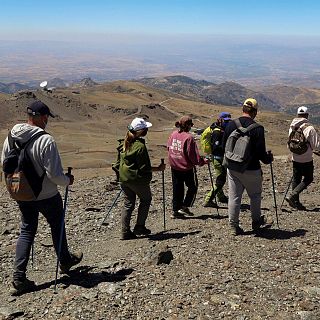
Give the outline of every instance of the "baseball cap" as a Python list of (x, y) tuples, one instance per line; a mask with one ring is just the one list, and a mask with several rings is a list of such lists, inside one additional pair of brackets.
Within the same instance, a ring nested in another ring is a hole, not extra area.
[(34, 101), (34, 102), (30, 104), (27, 108), (27, 113), (30, 115), (48, 115), (54, 118), (56, 117), (51, 113), (51, 112), (48, 106), (42, 102), (40, 101)]
[(257, 103), (256, 99), (252, 98), (249, 98), (245, 100), (243, 104), (243, 106), (246, 106), (250, 108), (257, 109), (258, 109), (258, 101)]
[(303, 115), (308, 114), (308, 108), (304, 106), (302, 106), (298, 108), (297, 111), (297, 115)]
[(151, 123), (146, 121), (142, 118), (135, 118), (128, 127), (129, 130), (132, 131), (137, 131), (145, 129), (151, 127), (152, 125)]
[(219, 115), (219, 119), (223, 119), (227, 121), (230, 120), (231, 120), (231, 114), (228, 112), (221, 112)]

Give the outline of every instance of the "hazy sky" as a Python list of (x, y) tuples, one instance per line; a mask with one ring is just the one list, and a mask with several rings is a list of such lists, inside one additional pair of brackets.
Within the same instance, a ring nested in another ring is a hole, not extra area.
[(193, 0), (113, 0), (93, 0), (89, 1), (61, 0), (42, 1), (28, 0), (1, 0), (0, 7), (0, 40), (42, 39), (57, 40), (73, 39), (78, 40), (108, 34), (201, 34), (205, 35), (216, 34), (255, 35), (283, 35), (320, 36), (320, 1), (314, 0)]

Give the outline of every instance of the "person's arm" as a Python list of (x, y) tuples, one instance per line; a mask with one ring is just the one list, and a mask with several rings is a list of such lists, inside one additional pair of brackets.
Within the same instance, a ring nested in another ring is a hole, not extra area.
[(63, 170), (60, 157), (55, 141), (51, 141), (44, 149), (42, 155), (42, 160), (44, 169), (46, 172), (46, 174), (51, 181), (57, 185), (64, 186), (66, 186), (73, 183), (72, 179), (73, 181), (72, 177), (68, 177), (67, 175), (63, 173)]
[(261, 125), (257, 128), (253, 130), (257, 130), (257, 138), (255, 142), (255, 151), (261, 161), (265, 164), (270, 164), (273, 160), (273, 156), (271, 152), (267, 152), (266, 149), (265, 138), (264, 133), (264, 129)]
[(312, 150), (316, 150), (319, 151), (320, 147), (320, 140), (319, 136), (313, 126), (312, 128), (311, 126), (308, 137), (308, 141)]
[(7, 137), (4, 142), (2, 150), (1, 159), (1, 165), (3, 165), (3, 162), (5, 157), (9, 151), (9, 148), (8, 137)]
[(191, 136), (187, 139), (186, 140), (186, 151), (185, 149), (186, 155), (191, 163), (195, 166), (196, 165), (202, 166), (208, 162), (207, 159), (205, 159), (201, 157), (196, 143), (193, 137)]

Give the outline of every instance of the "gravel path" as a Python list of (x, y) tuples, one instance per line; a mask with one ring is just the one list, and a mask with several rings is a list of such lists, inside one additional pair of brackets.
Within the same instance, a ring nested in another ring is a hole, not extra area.
[[(0, 319), (127, 319), (165, 319), (169, 320), (184, 319), (320, 319), (320, 232), (319, 177), (315, 171), (315, 181), (300, 198), (309, 210), (302, 212), (290, 210), (285, 203), (282, 211), (278, 209), (280, 228), (275, 224), (257, 236), (252, 233), (248, 199), (244, 196), (241, 222), (246, 232), (245, 236), (231, 237), (228, 227), (226, 207), (219, 209), (219, 218), (215, 209), (201, 207), (210, 184), (206, 167), (198, 168), (199, 190), (194, 208), (195, 216), (184, 220), (173, 220), (169, 218), (171, 206), (171, 185), (169, 168), (166, 173), (166, 206), (167, 210), (166, 231), (163, 231), (162, 193), (161, 174), (155, 172), (152, 187), (154, 198), (147, 225), (152, 231), (151, 237), (130, 241), (119, 241), (121, 199), (107, 219), (108, 226), (100, 226), (106, 214), (105, 209), (112, 201), (118, 192), (118, 187), (110, 183), (112, 176), (77, 180), (71, 189), (66, 218), (67, 231), (70, 247), (84, 252), (83, 262), (68, 275), (59, 277), (58, 294), (53, 293), (56, 260), (47, 225), (41, 216), (35, 244), (35, 254), (33, 267), (29, 264), (28, 277), (38, 283), (38, 290), (18, 297), (10, 297), (9, 293), (15, 245), (18, 232), (19, 212), (15, 203), (8, 198), (2, 184), (0, 191), (0, 239), (1, 243), (0, 260)], [(291, 173), (290, 165), (282, 158), (277, 158), (274, 165), (278, 205), (280, 204)], [(268, 166), (264, 166), (263, 213), (275, 219), (270, 171)], [(172, 252), (173, 258), (169, 264), (156, 264), (156, 257), (162, 251)], [(314, 166), (320, 167), (317, 158)]]

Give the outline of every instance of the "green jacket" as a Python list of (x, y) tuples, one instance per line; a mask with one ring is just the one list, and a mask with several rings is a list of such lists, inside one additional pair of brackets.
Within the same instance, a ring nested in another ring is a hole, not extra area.
[(127, 183), (146, 184), (150, 183), (152, 177), (152, 173), (150, 160), (147, 149), (145, 145), (145, 140), (141, 138), (137, 138), (133, 143), (128, 151), (124, 152), (124, 151), (120, 152), (119, 180), (123, 183)]

